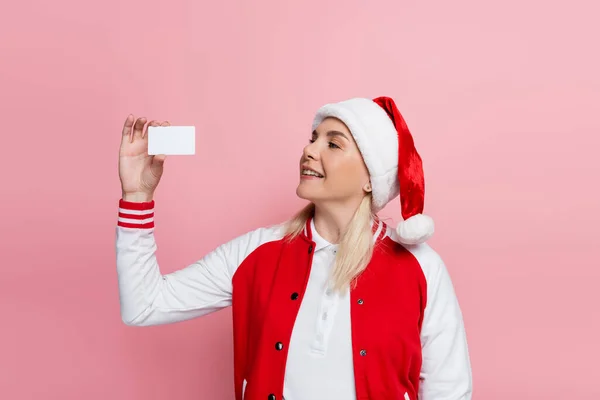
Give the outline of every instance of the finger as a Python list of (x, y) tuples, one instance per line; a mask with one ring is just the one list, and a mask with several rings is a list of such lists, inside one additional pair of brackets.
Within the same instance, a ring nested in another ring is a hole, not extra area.
[(170, 126), (170, 125), (169, 121), (165, 121), (161, 123), (161, 126)]
[[(153, 120), (148, 123), (148, 127), (153, 126), (159, 126), (158, 122), (154, 120)], [(143, 133), (142, 136), (142, 138), (145, 138), (147, 135), (147, 129), (149, 128), (146, 128)]]
[(132, 127), (135, 119), (133, 115), (131, 114), (129, 114), (126, 119), (123, 127), (122, 134), (124, 136), (130, 135), (131, 133)]
[(161, 164), (164, 163), (165, 160), (167, 156), (164, 154), (157, 154), (159, 155), (155, 155), (152, 160), (153, 163)]
[(136, 122), (133, 128), (133, 134), (132, 141), (136, 139), (137, 138), (141, 138), (145, 123), (146, 123), (146, 118), (144, 117), (140, 117)]
[(162, 154), (158, 154), (158, 155), (153, 156), (150, 168), (151, 168), (151, 171), (154, 176), (160, 178), (162, 175), (164, 162), (166, 158), (166, 155)]

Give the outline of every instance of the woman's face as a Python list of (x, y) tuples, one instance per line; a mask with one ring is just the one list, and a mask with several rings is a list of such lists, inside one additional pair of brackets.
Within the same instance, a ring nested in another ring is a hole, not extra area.
[(300, 180), (297, 190), (297, 195), (316, 204), (337, 204), (341, 205), (359, 203), (367, 192), (371, 191), (368, 171), (361, 154), (349, 130), (344, 123), (335, 118), (325, 118), (312, 134), (310, 141), (304, 149), (300, 162)]

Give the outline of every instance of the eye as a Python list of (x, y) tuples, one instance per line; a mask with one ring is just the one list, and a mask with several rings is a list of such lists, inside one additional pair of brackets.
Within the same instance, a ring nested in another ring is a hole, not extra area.
[(329, 142), (330, 149), (331, 147), (336, 148), (340, 148), (339, 146), (332, 142)]

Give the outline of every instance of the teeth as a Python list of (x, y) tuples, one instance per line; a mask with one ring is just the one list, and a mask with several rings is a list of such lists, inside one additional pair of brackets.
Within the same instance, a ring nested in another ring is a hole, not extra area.
[(323, 177), (323, 176), (315, 172), (310, 170), (304, 169), (303, 171), (302, 169), (302, 174), (305, 175), (310, 175), (318, 177)]

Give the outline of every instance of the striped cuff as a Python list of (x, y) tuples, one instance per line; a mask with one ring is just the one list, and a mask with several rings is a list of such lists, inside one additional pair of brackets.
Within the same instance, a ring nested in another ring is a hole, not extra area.
[(119, 203), (118, 226), (126, 228), (149, 229), (154, 227), (154, 200), (147, 202), (130, 202), (120, 199)]

